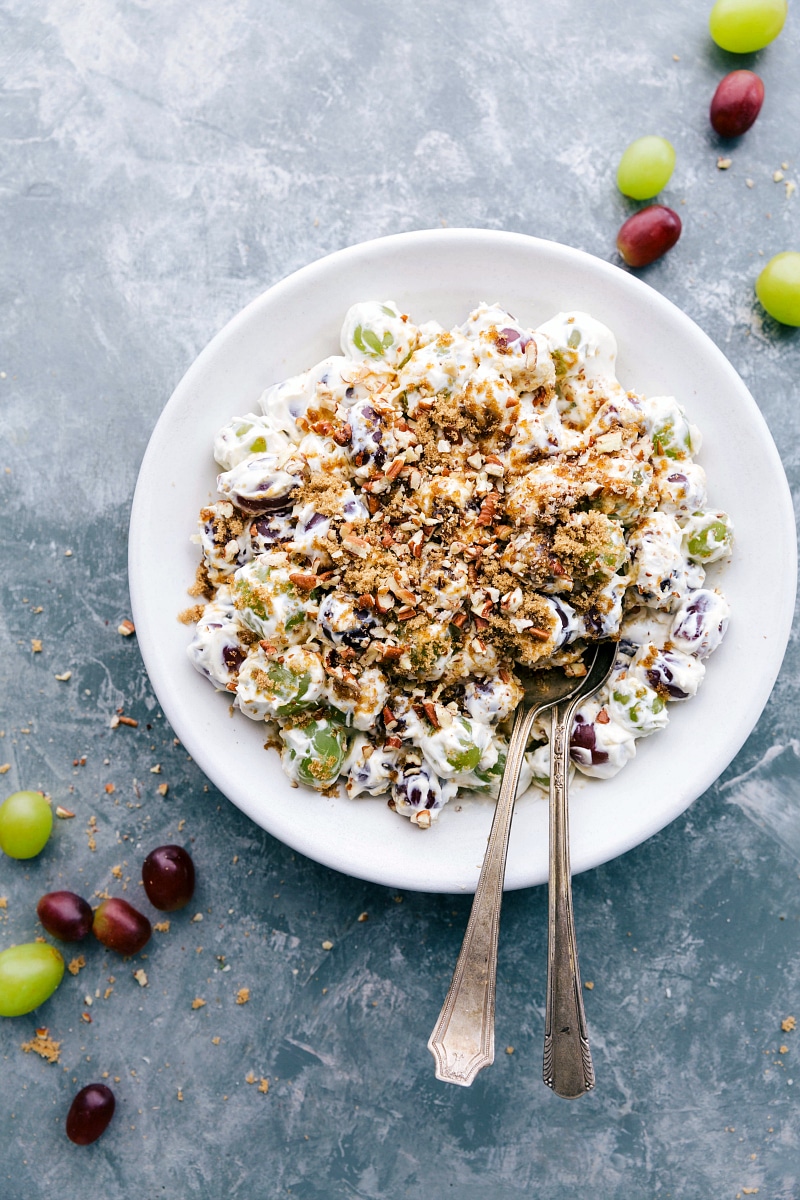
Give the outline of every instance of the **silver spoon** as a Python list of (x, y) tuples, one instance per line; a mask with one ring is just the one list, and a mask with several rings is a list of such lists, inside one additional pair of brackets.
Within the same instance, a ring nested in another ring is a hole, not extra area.
[(579, 693), (551, 707), (551, 760), (549, 816), (548, 963), (543, 1071), (543, 1082), (562, 1098), (576, 1098), (595, 1087), (595, 1077), (587, 1034), (574, 924), (571, 882), (568, 815), (569, 753), (572, 722), (578, 705), (597, 691), (608, 678), (616, 657), (616, 643), (606, 642), (600, 646)]
[(583, 698), (602, 684), (594, 682), (601, 657), (603, 678), (609, 673), (615, 650), (602, 643), (589, 659), (587, 674), (581, 677), (567, 676), (561, 667), (543, 671), (517, 670), (526, 695), (516, 709), (502, 781), (484, 859), (465, 935), (447, 996), (427, 1045), (436, 1063), (436, 1078), (468, 1087), (481, 1069), (493, 1063), (496, 971), (499, 924), (509, 834), (523, 758), (535, 719), (543, 712), (563, 702), (576, 702)]

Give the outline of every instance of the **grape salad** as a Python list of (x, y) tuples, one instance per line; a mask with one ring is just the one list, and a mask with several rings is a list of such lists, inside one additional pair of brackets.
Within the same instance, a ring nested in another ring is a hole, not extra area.
[[(585, 673), (582, 657), (589, 642), (618, 639), (615, 669), (605, 688), (579, 708), (572, 735), (571, 762), (584, 775), (609, 779), (635, 755), (637, 741), (667, 726), (670, 705), (693, 697), (728, 624), (729, 606), (720, 591), (705, 586), (705, 567), (731, 553), (731, 518), (708, 503), (704, 470), (694, 459), (701, 437), (675, 398), (627, 392), (615, 378), (616, 343), (611, 331), (584, 312), (562, 313), (533, 330), (496, 305), (482, 304), (451, 331), (432, 321), (416, 325), (393, 301), (351, 306), (341, 330), (341, 353), (263, 392), (259, 412), (233, 418), (214, 438), (219, 500), (201, 509), (197, 535), (203, 556), (192, 593), (203, 600), (182, 616), (196, 625), (187, 654), (197, 670), (251, 720), (262, 723), (292, 785), (327, 790), (343, 782), (348, 796), (386, 796), (390, 808), (426, 829), (460, 789), (496, 796), (504, 766), (511, 715), (522, 696), (517, 667)], [(536, 727), (520, 784), (549, 787), (547, 730)]]

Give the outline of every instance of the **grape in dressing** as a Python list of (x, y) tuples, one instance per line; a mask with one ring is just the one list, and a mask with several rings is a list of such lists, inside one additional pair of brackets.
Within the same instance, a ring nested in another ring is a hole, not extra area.
[[(728, 601), (705, 578), (706, 568), (731, 553), (733, 532), (728, 514), (710, 505), (704, 469), (694, 459), (702, 439), (676, 397), (627, 391), (616, 378), (617, 345), (612, 331), (586, 312), (561, 313), (533, 329), (495, 303), (483, 303), (450, 331), (431, 319), (417, 325), (393, 300), (354, 304), (342, 323), (341, 352), (263, 391), (259, 412), (233, 417), (213, 441), (221, 499), (202, 509), (197, 539), (210, 592), (187, 651), (194, 666), (249, 718), (276, 733), (283, 770), (294, 785), (325, 791), (343, 781), (347, 796), (367, 802), (377, 796), (420, 829), (429, 828), (460, 790), (493, 797), (500, 786), (513, 711), (522, 693), (517, 667), (579, 669), (584, 650), (599, 639), (618, 638), (616, 667), (604, 691), (578, 711), (571, 743), (572, 769), (593, 778), (611, 778), (635, 755), (637, 741), (664, 730), (672, 704), (692, 699), (729, 623)], [(550, 786), (546, 723), (536, 723), (522, 785)]]

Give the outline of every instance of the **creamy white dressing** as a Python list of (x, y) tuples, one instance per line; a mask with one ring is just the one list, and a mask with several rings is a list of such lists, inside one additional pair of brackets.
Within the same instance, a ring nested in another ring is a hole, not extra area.
[[(343, 777), (350, 797), (389, 795), (390, 806), (424, 830), (462, 787), (496, 795), (507, 746), (508, 722), (523, 692), (512, 668), (472, 619), (499, 605), (519, 638), (535, 625), (523, 608), (529, 578), (537, 579), (540, 657), (578, 655), (587, 639), (620, 636), (615, 672), (605, 690), (580, 708), (572, 739), (572, 766), (591, 777), (610, 778), (635, 754), (635, 741), (667, 726), (669, 704), (693, 697), (729, 623), (729, 606), (721, 593), (704, 588), (704, 566), (731, 552), (732, 526), (728, 515), (708, 507), (705, 472), (693, 459), (702, 440), (675, 397), (626, 393), (616, 378), (617, 344), (613, 332), (586, 312), (563, 312), (532, 330), (498, 305), (482, 303), (450, 332), (432, 320), (417, 327), (394, 301), (367, 301), (351, 306), (341, 328), (341, 352), (264, 391), (258, 412), (230, 419), (213, 440), (221, 501), (205, 510), (196, 536), (216, 596), (203, 610), (187, 652), (195, 667), (252, 719), (277, 724), (283, 768), (293, 783), (322, 788)], [(380, 501), (403, 471), (407, 536), (387, 584), (377, 596), (358, 597), (330, 584), (347, 553), (369, 558), (380, 544), (363, 536), (382, 515)], [(563, 527), (578, 531), (594, 512), (605, 524), (607, 543), (593, 564), (597, 579), (590, 608), (571, 595), (574, 580), (555, 562), (546, 531), (561, 506)], [(468, 547), (490, 493), (512, 527), (487, 552), (519, 583), (502, 596), (500, 588), (476, 589), (469, 560), (447, 552), (463, 531)], [(413, 425), (445, 400), (466, 418), (460, 432), (438, 434), (436, 469), (425, 463)], [(549, 786), (547, 723), (538, 723), (533, 734), (541, 743), (526, 754), (522, 785)], [(342, 480), (337, 512), (319, 510), (301, 487), (309, 478)], [(435, 530), (451, 514), (458, 514), (458, 532), (440, 545)], [(411, 590), (405, 563), (412, 554), (420, 565)], [(504, 433), (489, 445), (481, 431), (492, 426)], [(424, 614), (424, 623), (400, 624), (410, 611)]]

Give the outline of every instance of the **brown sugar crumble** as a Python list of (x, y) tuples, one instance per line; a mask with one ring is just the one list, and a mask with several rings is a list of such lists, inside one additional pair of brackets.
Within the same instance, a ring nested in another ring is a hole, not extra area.
[[(261, 400), (263, 415), (232, 418), (215, 439), (220, 500), (201, 507), (195, 540), (203, 554), (189, 593), (200, 601), (180, 614), (181, 621), (198, 625), (189, 650), (193, 663), (240, 712), (266, 722), (264, 746), (279, 748), (290, 782), (334, 795), (344, 773), (349, 795), (390, 793), (389, 806), (426, 829), (459, 787), (496, 794), (511, 714), (523, 693), (517, 668), (562, 668), (569, 677), (585, 674), (584, 655), (591, 642), (616, 638), (633, 602), (669, 612), (696, 584), (679, 525), (680, 485), (666, 486), (667, 472), (692, 455), (691, 433), (674, 432), (685, 416), (675, 400), (667, 417), (616, 381), (612, 334), (575, 313), (531, 331), (497, 306), (482, 305), (451, 333), (430, 322), (418, 329), (392, 306), (375, 304), (391, 320), (383, 341), (354, 309), (345, 320), (343, 345), (355, 348), (269, 390)], [(592, 722), (601, 743), (576, 764), (587, 771), (621, 761), (638, 733), (614, 741), (619, 712), (600, 703)], [(664, 580), (641, 564), (671, 559), (637, 546), (636, 538), (660, 548), (662, 534), (680, 561)], [(675, 698), (659, 678), (650, 689)]]
[(50, 1037), (48, 1028), (38, 1028), (33, 1038), (26, 1042), (22, 1043), (21, 1048), (25, 1053), (34, 1053), (51, 1063), (58, 1063), (60, 1056), (61, 1042)]

